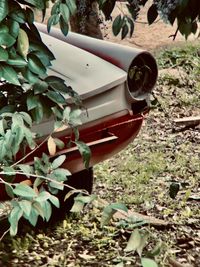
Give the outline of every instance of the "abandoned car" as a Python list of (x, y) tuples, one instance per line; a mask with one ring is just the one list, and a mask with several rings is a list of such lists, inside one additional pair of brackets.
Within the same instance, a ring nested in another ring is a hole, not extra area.
[[(79, 126), (80, 140), (86, 143), (91, 151), (91, 157), (88, 170), (86, 169), (79, 151), (77, 147), (73, 146), (58, 150), (53, 157), (65, 154), (67, 157), (62, 167), (67, 169), (73, 174), (68, 182), (76, 188), (85, 189), (90, 193), (92, 189), (93, 179), (93, 173), (92, 169), (94, 165), (109, 158), (126, 147), (137, 135), (140, 130), (145, 115), (149, 109), (149, 97), (157, 79), (157, 67), (155, 59), (149, 52), (134, 48), (123, 46), (102, 40), (92, 38), (74, 33), (69, 33), (67, 37), (63, 36), (59, 29), (52, 28), (50, 34), (47, 33), (45, 25), (37, 24), (39, 30), (43, 41), (53, 53), (56, 59), (50, 69), (48, 74), (57, 76), (65, 80), (67, 85), (69, 85), (80, 95), (84, 108), (81, 115), (82, 125)], [(53, 130), (54, 121), (50, 118), (33, 127), (33, 131), (41, 134), (41, 143)], [(43, 144), (36, 152), (26, 159), (26, 164), (31, 164), (34, 156), (44, 153), (49, 154), (47, 144)], [(64, 128), (55, 133), (54, 136), (64, 140), (70, 139), (70, 128)]]

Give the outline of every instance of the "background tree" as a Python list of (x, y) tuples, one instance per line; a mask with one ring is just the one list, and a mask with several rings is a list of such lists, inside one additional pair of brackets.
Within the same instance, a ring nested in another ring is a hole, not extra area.
[[(122, 39), (126, 37), (128, 33), (132, 36), (134, 29), (134, 24), (138, 17), (142, 7), (146, 5), (146, 4), (150, 4), (150, 8), (148, 9), (147, 16), (148, 23), (151, 24), (159, 17), (166, 23), (170, 23), (172, 25), (177, 24), (177, 30), (172, 37), (175, 38), (178, 32), (178, 31), (187, 38), (191, 33), (195, 34), (198, 29), (198, 23), (200, 20), (200, 1), (196, 0), (127, 0), (126, 5), (129, 12), (125, 15), (119, 12), (118, 16), (114, 19), (113, 24), (113, 32), (115, 36), (121, 33)], [(99, 19), (99, 12), (97, 7), (96, 2), (89, 0), (76, 0), (77, 7), (77, 11), (75, 15), (71, 20), (72, 31), (88, 35), (99, 38), (103, 37), (100, 32), (99, 23), (102, 19)], [(116, 5), (120, 1), (114, 0), (97, 0), (99, 8), (103, 13), (106, 21), (112, 19), (112, 12)]]
[(88, 0), (76, 0), (77, 10), (73, 16), (71, 16), (70, 21), (71, 31), (75, 32), (90, 36), (100, 39), (104, 39), (100, 28), (100, 24), (101, 20), (99, 16), (99, 12), (98, 5), (96, 1)]

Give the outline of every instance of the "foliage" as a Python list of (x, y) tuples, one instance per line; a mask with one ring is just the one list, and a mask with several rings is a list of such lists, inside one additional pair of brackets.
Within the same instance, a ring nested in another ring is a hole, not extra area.
[[(172, 37), (175, 38), (178, 31), (187, 38), (191, 33), (195, 34), (198, 30), (198, 23), (200, 20), (200, 2), (197, 0), (188, 1), (190, 0), (153, 0), (153, 2), (149, 8), (148, 7), (147, 18), (149, 25), (155, 22), (159, 16), (163, 21), (172, 25), (177, 24), (177, 30)], [(149, 3), (151, 0), (128, 0), (126, 5), (128, 9), (128, 14), (125, 14), (122, 10), (120, 13), (114, 20), (112, 26), (114, 35), (118, 35), (121, 31), (121, 37), (122, 39), (126, 37), (128, 33), (132, 36), (134, 29), (134, 25), (140, 13), (142, 7)], [(103, 11), (106, 20), (111, 19), (111, 14), (117, 2), (116, 0), (112, 1), (108, 0), (99, 0), (99, 8)]]
[[(59, 200), (56, 196), (59, 190), (63, 190), (68, 177), (71, 175), (69, 171), (60, 167), (67, 158), (63, 155), (55, 158), (56, 150), (71, 144), (77, 145), (83, 157), (86, 167), (88, 166), (90, 155), (89, 148), (83, 143), (78, 140), (78, 135), (77, 126), (81, 124), (80, 118), (81, 110), (81, 102), (78, 96), (61, 78), (48, 75), (48, 69), (51, 65), (51, 61), (54, 60), (54, 56), (43, 42), (37, 29), (34, 23), (34, 9), (41, 10), (44, 18), (48, 2), (47, 0), (26, 0), (28, 1), (3, 0), (0, 4), (0, 73), (1, 77), (0, 86), (0, 177), (1, 184), (5, 185), (6, 192), (11, 200), (11, 211), (8, 217), (10, 225), (10, 234), (15, 235), (18, 230), (18, 221), (23, 217), (35, 227), (39, 216), (45, 221), (49, 222), (52, 212), (52, 205), (59, 208)], [(54, 25), (59, 22), (63, 33), (67, 35), (69, 16), (75, 12), (76, 6), (73, 0), (65, 2), (61, 1), (55, 1), (52, 9), (52, 13), (47, 26), (49, 31), (52, 25)], [(54, 116), (55, 125), (53, 131), (40, 145), (36, 142), (40, 134), (32, 132), (32, 126), (39, 123), (46, 117)], [(58, 128), (64, 125), (70, 127), (74, 133), (75, 139), (65, 143), (63, 141), (53, 137), (53, 132)], [(46, 142), (50, 155), (43, 153), (40, 158), (34, 156), (35, 151)], [(28, 156), (32, 156), (33, 161), (30, 166), (25, 163)], [(72, 103), (69, 107), (66, 101), (67, 96), (71, 97)], [(54, 159), (50, 159), (52, 155)]]

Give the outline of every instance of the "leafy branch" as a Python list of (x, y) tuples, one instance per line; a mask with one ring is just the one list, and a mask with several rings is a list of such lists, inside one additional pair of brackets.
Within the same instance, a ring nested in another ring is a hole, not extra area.
[[(10, 235), (16, 235), (18, 228), (18, 222), (22, 216), (29, 221), (32, 225), (36, 225), (39, 215), (43, 220), (49, 221), (52, 211), (51, 204), (59, 208), (59, 200), (55, 195), (66, 187), (73, 191), (77, 189), (64, 183), (71, 174), (68, 170), (61, 168), (61, 166), (66, 159), (66, 156), (62, 155), (50, 161), (51, 156), (55, 156), (57, 148), (61, 149), (70, 144), (52, 136), (56, 129), (65, 125), (75, 137), (74, 145), (77, 145), (80, 152), (84, 157), (85, 164), (88, 166), (90, 152), (88, 147), (83, 143), (79, 141), (79, 136), (77, 128), (81, 123), (80, 117), (82, 104), (77, 93), (60, 78), (55, 76), (49, 76), (47, 71), (55, 57), (43, 42), (37, 29), (34, 23), (35, 22), (33, 9), (41, 10), (44, 18), (48, 1), (44, 0), (27, 0), (22, 1), (10, 0), (3, 0), (0, 4), (0, 72), (1, 76), (0, 89), (0, 183), (4, 185), (0, 190), (5, 190), (8, 196), (11, 200), (11, 211), (8, 218), (10, 225)], [(47, 27), (49, 31), (52, 26), (59, 22), (63, 33), (67, 35), (69, 18), (76, 10), (76, 6), (74, 0), (66, 1), (59, 1), (54, 1), (51, 16), (49, 19)], [(38, 144), (39, 133), (34, 133), (32, 129), (34, 125), (38, 124), (45, 118), (53, 117), (55, 125), (53, 131)], [(41, 158), (35, 156), (32, 165), (27, 165), (27, 159), (34, 156), (37, 150), (46, 144), (49, 151), (49, 155), (43, 153)], [(71, 98), (70, 107), (66, 99)], [(17, 182), (18, 177), (23, 182)]]
[(134, 0), (136, 1), (128, 0), (125, 5), (128, 10), (129, 11), (125, 13), (121, 7), (122, 3), (117, 3), (117, 1), (99, 0), (99, 7), (103, 12), (106, 20), (112, 20), (112, 12), (117, 5), (119, 13), (113, 21), (112, 26), (113, 34), (117, 35), (121, 33), (121, 39), (125, 38), (129, 34), (131, 38), (134, 32), (135, 24), (140, 14), (142, 7), (149, 3), (151, 4), (147, 12), (147, 20), (149, 25), (153, 24), (159, 16), (165, 22), (173, 25), (177, 22), (177, 29), (174, 35), (171, 36), (175, 39), (178, 32), (180, 32), (187, 39), (190, 34), (197, 34), (199, 27), (199, 23), (198, 25), (200, 14), (200, 4), (198, 0), (190, 1), (178, 1), (166, 0), (162, 1), (156, 0), (150, 2), (149, 0)]

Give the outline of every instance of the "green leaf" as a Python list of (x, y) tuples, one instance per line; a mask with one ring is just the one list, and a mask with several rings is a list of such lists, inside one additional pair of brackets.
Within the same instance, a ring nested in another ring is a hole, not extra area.
[(38, 75), (35, 74), (28, 69), (28, 68), (29, 67), (25, 68), (22, 72), (23, 77), (31, 84), (33, 84), (37, 82), (39, 78)]
[(26, 0), (25, 2), (29, 3), (30, 4), (39, 9), (44, 9), (45, 8), (45, 4), (44, 6), (45, 1), (41, 0)]
[(34, 149), (36, 145), (35, 140), (34, 142), (35, 135), (29, 128), (25, 127), (23, 128), (24, 132), (24, 137), (25, 137), (29, 147), (32, 149)]
[(175, 198), (178, 193), (180, 189), (180, 184), (176, 182), (174, 182), (170, 184), (169, 193), (169, 194), (172, 199), (176, 199)]
[(5, 135), (5, 130), (6, 126), (5, 122), (6, 123), (5, 119), (1, 118), (0, 123), (0, 135)]
[(79, 140), (79, 132), (78, 128), (74, 127), (76, 128), (73, 128), (73, 132), (75, 137), (75, 141)]
[(125, 204), (119, 203), (113, 203), (108, 206), (110, 207), (114, 210), (119, 211), (117, 210), (121, 210), (127, 213), (128, 211), (128, 209)]
[(22, 200), (18, 202), (19, 206), (20, 206), (22, 211), (24, 212), (26, 216), (29, 216), (31, 212), (32, 204), (30, 201), (26, 200)]
[(114, 210), (109, 206), (108, 206), (104, 208), (101, 219), (101, 227), (102, 227), (108, 224), (112, 218), (113, 216), (116, 212), (116, 210)]
[(70, 17), (70, 12), (68, 8), (67, 4), (65, 4), (61, 3), (60, 6), (60, 11), (63, 18), (65, 22), (68, 22)]
[(191, 33), (192, 33), (193, 29), (193, 23), (191, 22), (186, 22), (180, 21), (178, 25), (179, 25), (179, 30), (181, 34), (185, 36), (186, 40)]
[(12, 127), (11, 132), (12, 130), (13, 139), (12, 146), (11, 148), (14, 155), (18, 152), (20, 148), (20, 144), (21, 144), (24, 138), (24, 133), (23, 128), (17, 125), (14, 127)]
[(12, 66), (20, 68), (21, 66), (21, 68), (26, 66), (27, 64), (27, 63), (22, 57), (18, 56), (12, 59), (9, 58), (7, 61), (7, 64)]
[(16, 71), (10, 66), (1, 64), (0, 67), (0, 69), (2, 73), (2, 78), (3, 78), (8, 82), (15, 85), (20, 85)]
[(77, 10), (76, 1), (74, 0), (67, 0), (66, 3), (69, 9), (71, 15), (75, 14), (76, 10)]
[(51, 204), (47, 201), (43, 201), (45, 202), (41, 202), (40, 204), (43, 210), (44, 216), (44, 217), (46, 220), (48, 222), (52, 214), (52, 209)]
[(58, 208), (60, 207), (60, 203), (58, 198), (56, 196), (50, 195), (49, 200), (52, 204)]
[(61, 15), (59, 22), (60, 26), (60, 28), (62, 32), (65, 36), (67, 35), (69, 30), (69, 26), (67, 22), (66, 24), (66, 22)]
[(124, 24), (122, 28), (121, 39), (123, 39), (127, 36), (129, 29), (127, 24)]
[(59, 181), (65, 181), (67, 180), (67, 176), (71, 176), (71, 173), (66, 169), (62, 168), (58, 168), (54, 170), (53, 170), (51, 174), (51, 178), (52, 176), (54, 180)]
[(36, 211), (35, 212), (39, 214), (37, 215), (39, 215), (44, 219), (45, 218), (43, 209), (41, 205), (39, 204), (41, 203), (35, 202), (32, 204), (32, 208)]
[(1, 24), (0, 27), (0, 33), (8, 33), (9, 31), (9, 29), (7, 25), (3, 24)]
[(50, 59), (48, 55), (47, 55), (42, 51), (34, 51), (33, 54), (37, 56), (41, 61), (44, 66), (47, 67), (51, 66), (52, 65)]
[(5, 138), (5, 145), (7, 149), (9, 155), (10, 152), (12, 155), (11, 151), (11, 147), (13, 142), (13, 137), (12, 132), (10, 129), (6, 131)]
[(197, 22), (192, 22), (191, 31), (193, 34), (197, 34), (196, 33), (198, 29), (198, 25)]
[(75, 141), (75, 143), (77, 146), (81, 155), (82, 155), (84, 164), (85, 166), (85, 168), (89, 168), (89, 164), (91, 155), (91, 151), (89, 147), (84, 143), (80, 141)]
[(11, 213), (10, 213), (8, 218), (10, 225), (10, 234), (11, 236), (15, 236), (17, 234), (18, 228), (18, 223), (23, 214), (23, 212), (20, 207), (21, 206), (16, 205), (11, 211)]
[(25, 10), (24, 10), (20, 8), (21, 9), (17, 9), (15, 10), (11, 13), (9, 13), (9, 15), (12, 19), (21, 24), (26, 23), (26, 19)]
[(73, 195), (78, 193), (82, 193), (84, 191), (80, 189), (74, 189), (72, 190), (71, 190), (65, 195), (64, 200), (65, 201)]
[(133, 20), (131, 18), (127, 17), (130, 29), (130, 33), (129, 37), (131, 38), (133, 34), (134, 30), (134, 26), (135, 28)]
[(128, 241), (126, 248), (124, 250), (125, 252), (129, 252), (134, 251), (140, 247), (141, 241), (141, 236), (138, 229), (135, 229), (132, 233)]
[(8, 33), (4, 32), (3, 31), (0, 35), (0, 43), (1, 47), (2, 45), (7, 47), (11, 47), (16, 41), (16, 40), (13, 36)]
[(110, 1), (106, 0), (104, 1), (105, 0), (101, 1), (100, 6), (100, 8), (103, 12), (105, 16), (105, 19), (108, 20), (111, 18), (111, 14), (115, 6), (115, 1)]
[(53, 182), (53, 181), (49, 183), (49, 187), (54, 189), (63, 190), (64, 188), (64, 186), (62, 182), (57, 183), (59, 182)]
[(17, 112), (15, 112), (12, 117), (12, 128), (17, 127), (15, 126), (22, 127), (23, 129), (24, 125), (24, 122), (22, 116)]
[(23, 29), (19, 29), (19, 32), (17, 42), (17, 48), (18, 52), (22, 57), (26, 59), (27, 57), (27, 56), (29, 49), (29, 39), (27, 34)]
[[(32, 174), (33, 172), (33, 167), (29, 165), (25, 164), (18, 164), (17, 167), (24, 173), (28, 174)], [(30, 175), (27, 175), (27, 177), (30, 177)]]
[(51, 196), (51, 194), (50, 193), (46, 191), (41, 191), (43, 192), (40, 192), (38, 196), (35, 200), (35, 201), (40, 202), (42, 202), (48, 200)]
[(0, 140), (0, 160), (3, 160), (4, 158), (7, 154), (7, 149), (4, 143), (4, 140)]
[(29, 186), (25, 184), (17, 184), (14, 190), (13, 191), (14, 194), (18, 196), (29, 198), (33, 198), (38, 196), (38, 195), (35, 191), (34, 189), (33, 189)]
[(18, 36), (20, 27), (18, 22), (14, 20), (9, 20), (8, 23), (9, 29), (9, 33), (15, 38), (19, 37)]
[(76, 199), (70, 211), (71, 212), (78, 213), (82, 211), (84, 207), (85, 204), (81, 201), (77, 200)]
[(72, 91), (73, 92), (75, 92), (71, 89), (72, 88), (66, 85), (64, 80), (58, 77), (54, 76), (48, 76), (45, 80), (53, 90), (58, 91), (64, 93), (66, 93), (70, 95)]
[[(71, 111), (69, 115), (70, 115), (69, 118), (68, 123), (71, 125), (75, 126), (82, 125), (82, 124), (80, 116), (82, 112), (80, 109), (75, 109)], [(63, 115), (65, 116), (65, 112)]]
[(121, 16), (122, 15), (118, 15), (114, 20), (112, 26), (112, 30), (114, 35), (117, 36), (119, 33), (121, 29), (123, 24), (123, 20)]
[(84, 196), (81, 194), (80, 194), (73, 199), (79, 201), (80, 201), (84, 203), (85, 204), (91, 203), (93, 201), (98, 197), (95, 195)]
[(0, 61), (7, 61), (8, 59), (8, 54), (7, 50), (3, 49), (5, 48), (0, 47)]
[(141, 258), (141, 261), (142, 267), (158, 267), (157, 263), (153, 260), (148, 258)]
[(25, 218), (29, 221), (31, 225), (36, 226), (36, 225), (38, 218), (38, 213), (36, 209), (32, 208), (29, 216), (27, 218), (25, 214), (24, 215)]
[(39, 101), (38, 100), (38, 104), (36, 108), (31, 110), (31, 114), (34, 122), (38, 123), (41, 122), (42, 118), (43, 120), (44, 112), (44, 108), (45, 108), (41, 102)]
[(123, 204), (119, 203), (113, 203), (109, 205), (104, 208), (101, 220), (101, 226), (107, 225), (110, 221), (115, 213), (119, 210), (121, 210), (125, 212), (129, 212), (128, 211), (127, 207)]
[(7, 151), (4, 145), (4, 140), (0, 140), (0, 160), (1, 162), (4, 158), (6, 154), (6, 150)]
[(39, 178), (37, 177), (34, 181), (33, 188), (35, 188), (42, 184), (44, 180), (44, 179)]
[(59, 16), (56, 14), (52, 15), (51, 15), (48, 20), (47, 25), (47, 30), (49, 33), (52, 25), (56, 25), (59, 21)]
[(149, 235), (150, 234), (146, 233), (142, 235), (141, 236), (141, 240), (140, 245), (136, 248), (138, 249), (136, 249), (139, 256), (141, 257), (142, 255), (143, 250), (146, 245)]
[(28, 94), (27, 101), (27, 107), (29, 111), (37, 107), (38, 105), (39, 97), (31, 94), (29, 96)]
[(61, 140), (57, 138), (54, 138), (54, 141), (56, 145), (59, 149), (63, 149), (65, 147), (65, 143)]
[(153, 248), (151, 252), (148, 253), (148, 255), (150, 255), (152, 257), (158, 256), (160, 254), (162, 247), (162, 242), (160, 242), (162, 241), (158, 242), (154, 248)]
[(64, 155), (62, 155), (58, 157), (52, 162), (51, 168), (52, 166), (52, 169), (56, 169), (62, 165), (66, 159), (66, 156)]
[(60, 2), (55, 2), (52, 7), (51, 10), (51, 15), (59, 14), (60, 12)]
[(54, 60), (55, 58), (51, 51), (48, 48), (44, 43), (40, 42), (35, 43), (31, 42), (30, 43), (30, 48), (29, 46), (30, 51), (34, 53), (37, 52), (37, 53), (40, 52), (38, 53), (43, 54), (49, 58), (49, 60)]
[(14, 198), (13, 189), (11, 185), (5, 184), (5, 189), (7, 194), (10, 198)]
[(48, 85), (45, 81), (41, 80), (38, 80), (33, 86), (34, 94), (40, 94), (46, 91), (48, 87)]
[(45, 74), (46, 73), (46, 69), (44, 65), (43, 65), (41, 61), (37, 56), (33, 54), (29, 54), (28, 57), (28, 66), (29, 70), (36, 74), (41, 75)]
[(33, 10), (27, 7), (26, 8), (26, 17), (27, 21), (29, 24), (30, 25), (31, 23), (31, 26), (34, 22), (34, 14)]
[(8, 14), (8, 0), (1, 0), (0, 3), (0, 23)]
[(48, 91), (46, 94), (47, 97), (54, 102), (58, 104), (66, 104), (66, 99), (58, 92), (52, 91)]
[(67, 121), (68, 123), (70, 120), (70, 118), (71, 108), (72, 107), (68, 106), (64, 109), (63, 114), (63, 119)]
[(156, 4), (152, 4), (148, 10), (147, 15), (147, 19), (150, 26), (154, 21), (155, 21), (158, 16), (157, 8)]
[(25, 122), (31, 127), (32, 125), (32, 119), (30, 115), (27, 113), (22, 111), (18, 113), (22, 116), (22, 117)]

